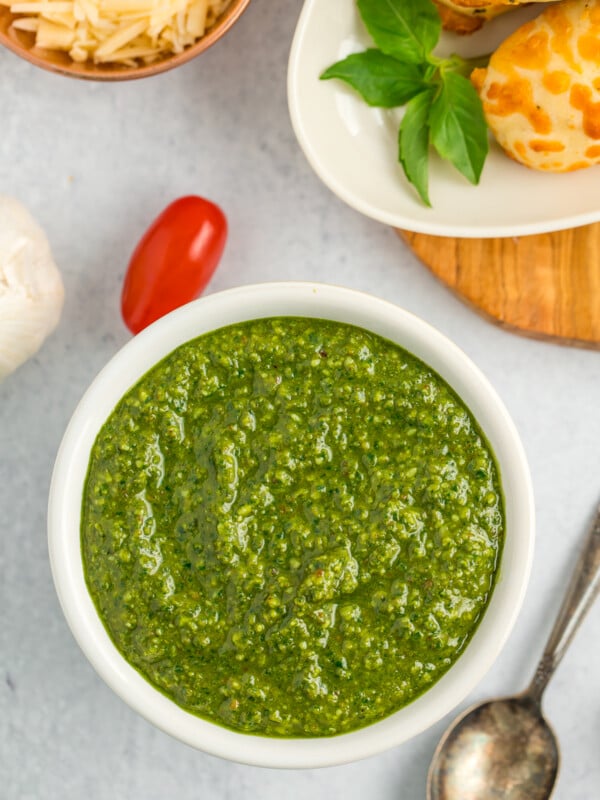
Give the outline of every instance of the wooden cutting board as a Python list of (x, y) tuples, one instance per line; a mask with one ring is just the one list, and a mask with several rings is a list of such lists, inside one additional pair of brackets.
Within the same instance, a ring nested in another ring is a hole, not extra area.
[(401, 237), (433, 274), (469, 305), (496, 324), (523, 335), (555, 341), (567, 345), (600, 349), (600, 223), (547, 234), (511, 238), (469, 239), (438, 237), (398, 230)]

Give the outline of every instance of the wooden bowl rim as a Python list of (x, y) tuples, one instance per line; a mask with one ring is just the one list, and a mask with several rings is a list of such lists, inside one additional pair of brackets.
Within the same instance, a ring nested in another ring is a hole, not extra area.
[(79, 79), (109, 82), (140, 79), (165, 72), (190, 61), (216, 43), (235, 23), (246, 9), (251, 0), (232, 0), (231, 5), (224, 11), (222, 16), (209, 32), (181, 53), (168, 56), (154, 63), (138, 67), (103, 67), (98, 65), (80, 64), (76, 62), (65, 65), (51, 61), (39, 51), (25, 47), (0, 28), (0, 44), (33, 65), (57, 74)]

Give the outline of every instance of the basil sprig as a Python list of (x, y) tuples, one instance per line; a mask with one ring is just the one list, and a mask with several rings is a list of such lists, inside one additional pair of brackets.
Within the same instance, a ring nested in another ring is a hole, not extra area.
[(488, 151), (488, 133), (481, 102), (472, 84), (464, 74), (470, 71), (470, 63), (456, 55), (445, 59), (432, 55), (441, 35), (441, 21), (433, 0), (357, 0), (358, 9), (363, 21), (377, 48), (351, 55), (331, 66), (321, 75), (321, 79), (341, 79), (357, 90), (369, 105), (386, 108), (407, 105), (399, 130), (398, 158), (408, 180), (414, 186), (424, 203), (429, 206), (429, 154), (431, 148), (448, 161), (473, 184), (478, 184)]

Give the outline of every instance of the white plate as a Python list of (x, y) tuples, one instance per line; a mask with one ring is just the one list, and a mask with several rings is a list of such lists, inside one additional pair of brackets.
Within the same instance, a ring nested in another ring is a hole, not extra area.
[[(300, 144), (313, 168), (328, 187), (349, 205), (372, 218), (397, 227), (428, 234), (468, 237), (513, 236), (545, 232), (600, 221), (600, 177), (598, 166), (567, 174), (550, 174), (533, 171), (510, 160), (494, 142), (487, 160), (479, 186), (473, 186), (450, 166), (433, 156), (430, 165), (430, 197), (434, 208), (425, 207), (405, 178), (397, 161), (397, 135), (399, 112), (370, 109), (353, 90), (336, 80), (320, 81), (319, 76), (328, 66), (351, 53), (372, 45), (358, 14), (355, 0), (305, 0), (291, 50), (288, 75), (288, 96), (292, 122)], [(539, 13), (539, 8), (529, 7), (488, 22), (478, 34), (459, 38), (444, 34), (440, 48), (468, 55), (489, 52), (526, 17)]]

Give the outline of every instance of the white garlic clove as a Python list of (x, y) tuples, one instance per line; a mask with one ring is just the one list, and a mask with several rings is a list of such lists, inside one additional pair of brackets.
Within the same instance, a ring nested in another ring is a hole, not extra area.
[(48, 241), (44, 233), (21, 203), (10, 197), (0, 196), (0, 381), (38, 351), (45, 339), (58, 324), (63, 306), (64, 290), (61, 276), (54, 262)]

